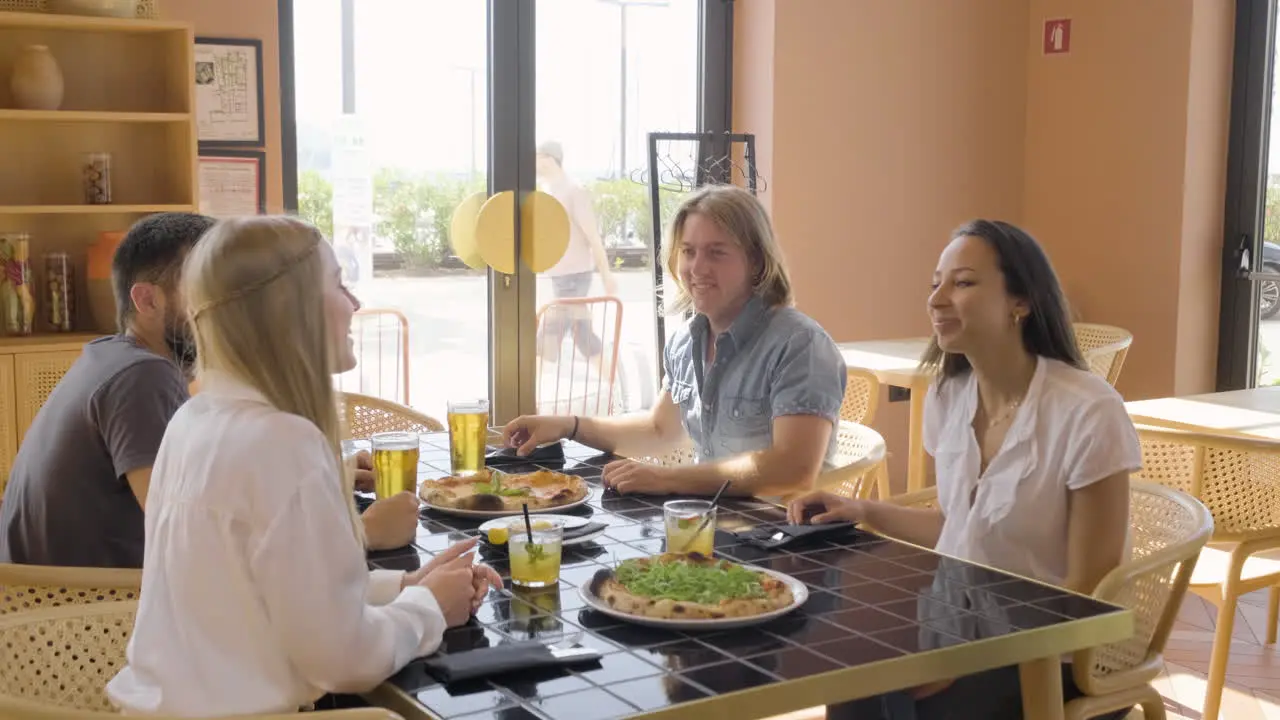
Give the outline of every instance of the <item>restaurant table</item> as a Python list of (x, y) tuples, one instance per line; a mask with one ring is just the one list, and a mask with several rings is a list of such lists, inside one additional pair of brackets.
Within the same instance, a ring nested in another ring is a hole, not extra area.
[[(1061, 655), (1127, 638), (1134, 628), (1131, 611), (858, 530), (783, 550), (765, 551), (738, 541), (735, 532), (786, 520), (781, 508), (748, 499), (722, 499), (717, 515), (716, 556), (789, 574), (809, 586), (809, 601), (784, 617), (744, 629), (709, 632), (656, 629), (618, 620), (587, 608), (578, 591), (598, 570), (626, 559), (654, 555), (664, 551), (663, 502), (672, 498), (619, 495), (600, 486), (601, 469), (614, 458), (573, 443), (564, 443), (566, 461), (546, 468), (582, 476), (590, 486), (589, 503), (566, 512), (607, 524), (605, 534), (585, 545), (565, 546), (559, 585), (538, 590), (511, 586), (505, 553), (482, 544), (481, 558), (503, 575), (507, 587), (492, 592), (468, 625), (446, 631), (440, 652), (449, 653), (537, 638), (549, 644), (580, 644), (605, 654), (597, 663), (552, 671), (526, 671), (445, 686), (435, 681), (417, 659), (365, 697), (369, 701), (413, 719), (591, 720), (595, 718), (757, 718), (884, 693), (998, 667), (1020, 664), (1027, 719), (1062, 718)], [(480, 522), (425, 509), (416, 541), (402, 550), (370, 553), (370, 567), (412, 570), (455, 542), (477, 534)], [(448, 434), (423, 435), (419, 477), (432, 478), (449, 474)], [(502, 468), (509, 472), (532, 471), (518, 466)]]
[(919, 369), (919, 362), (929, 344), (929, 337), (837, 343), (846, 365), (871, 371), (882, 384), (910, 390), (910, 406), (907, 484), (908, 491), (916, 491), (925, 488), (925, 454), (923, 446), (923, 421), (924, 399), (933, 376)]
[(1126, 409), (1135, 423), (1200, 432), (1231, 434), (1280, 440), (1280, 387), (1260, 387), (1250, 389), (1126, 402)]

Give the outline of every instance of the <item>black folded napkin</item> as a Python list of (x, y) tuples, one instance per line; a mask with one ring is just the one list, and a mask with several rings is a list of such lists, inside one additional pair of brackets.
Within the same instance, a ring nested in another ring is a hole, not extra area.
[(502, 448), (487, 455), (485, 461), (487, 467), (499, 467), (529, 463), (563, 463), (565, 459), (564, 449), (560, 441), (543, 446), (538, 447), (527, 456), (520, 457), (516, 453), (516, 448)]
[(446, 654), (436, 654), (423, 660), (428, 673), (441, 682), (447, 684), (516, 671), (568, 665), (597, 660), (601, 657), (599, 652), (587, 648), (553, 649), (537, 640), (530, 640), (515, 643)]
[(855, 528), (853, 523), (842, 522), (816, 525), (763, 525), (746, 531), (742, 531), (735, 534), (740, 541), (753, 546), (765, 549), (774, 549), (816, 538), (840, 536), (852, 533)]

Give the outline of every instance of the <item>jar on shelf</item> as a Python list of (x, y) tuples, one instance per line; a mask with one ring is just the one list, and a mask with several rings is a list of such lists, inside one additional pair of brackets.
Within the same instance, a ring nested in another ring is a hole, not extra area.
[(69, 255), (63, 251), (44, 255), (46, 294), (46, 318), (52, 330), (56, 332), (70, 332), (73, 328), (73, 320), (75, 313), (75, 300), (74, 277)]
[(0, 234), (0, 265), (3, 269), (3, 277), (0, 281), (0, 307), (3, 311), (5, 329), (9, 335), (30, 335), (34, 329), (35, 305), (31, 287), (30, 252), (29, 236), (25, 233)]

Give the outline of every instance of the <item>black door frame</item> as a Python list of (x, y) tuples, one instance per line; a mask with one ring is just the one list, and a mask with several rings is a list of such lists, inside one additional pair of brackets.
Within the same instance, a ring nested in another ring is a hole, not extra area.
[(1265, 198), (1270, 119), (1275, 68), (1273, 60), (1277, 13), (1275, 0), (1237, 0), (1234, 56), (1222, 260), (1217, 387), (1219, 391), (1248, 388), (1256, 385), (1259, 308), (1258, 284), (1263, 280), (1280, 280), (1280, 275), (1262, 272), (1262, 229)]

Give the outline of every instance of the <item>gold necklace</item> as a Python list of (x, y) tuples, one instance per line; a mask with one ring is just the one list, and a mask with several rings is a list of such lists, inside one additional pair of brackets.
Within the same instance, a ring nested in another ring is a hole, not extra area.
[(989, 418), (986, 425), (986, 429), (989, 430), (999, 424), (1011, 418), (1016, 412), (1022, 403), (1022, 397), (1017, 400), (1008, 403), (1001, 412), (993, 417)]

